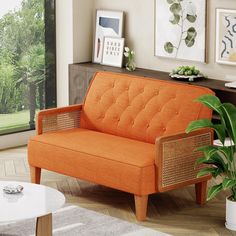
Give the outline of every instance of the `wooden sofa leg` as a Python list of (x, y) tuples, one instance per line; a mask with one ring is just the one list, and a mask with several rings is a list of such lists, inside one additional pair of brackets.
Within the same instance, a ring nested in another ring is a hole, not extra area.
[(31, 182), (36, 184), (40, 184), (41, 172), (41, 168), (30, 166), (30, 170)]
[(144, 221), (146, 217), (147, 209), (148, 199), (148, 195), (141, 196), (135, 195), (134, 194), (135, 203), (136, 217), (138, 221)]
[(205, 181), (195, 184), (196, 199), (196, 203), (202, 205), (206, 203), (207, 193), (207, 181)]

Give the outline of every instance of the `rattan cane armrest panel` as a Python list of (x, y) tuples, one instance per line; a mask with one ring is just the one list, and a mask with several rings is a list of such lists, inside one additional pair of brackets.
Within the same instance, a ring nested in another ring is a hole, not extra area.
[(80, 119), (82, 107), (82, 105), (72, 105), (74, 106), (69, 106), (67, 107), (50, 109), (39, 112), (37, 116), (37, 123), (36, 121), (37, 127), (37, 134), (41, 134), (49, 132), (76, 128), (80, 127)]
[(186, 134), (181, 134), (162, 138), (158, 139), (156, 143), (157, 147), (157, 157), (156, 161), (157, 165), (158, 183), (157, 190), (161, 192), (165, 191), (193, 183), (201, 182), (203, 179), (210, 178), (209, 176), (205, 176), (197, 179), (197, 173), (206, 165), (195, 165), (197, 158), (203, 157), (203, 153), (199, 151), (196, 151), (196, 148), (213, 144), (212, 143), (212, 130), (202, 130)]

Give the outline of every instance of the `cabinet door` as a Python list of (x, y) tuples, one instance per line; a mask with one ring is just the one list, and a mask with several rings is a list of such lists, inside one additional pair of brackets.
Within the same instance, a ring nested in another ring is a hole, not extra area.
[(94, 75), (98, 70), (93, 68), (89, 68), (88, 66), (87, 71), (87, 86), (88, 88), (94, 76)]
[(85, 69), (78, 68), (72, 67), (71, 69), (70, 67), (69, 85), (69, 101), (70, 105), (74, 104), (78, 104), (83, 102), (84, 96), (87, 89), (87, 74)]

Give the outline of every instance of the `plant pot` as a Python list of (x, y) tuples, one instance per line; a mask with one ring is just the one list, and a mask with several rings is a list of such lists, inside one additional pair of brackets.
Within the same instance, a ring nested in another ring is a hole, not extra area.
[(232, 201), (227, 198), (226, 201), (226, 221), (225, 225), (227, 229), (231, 230), (236, 231), (236, 201)]

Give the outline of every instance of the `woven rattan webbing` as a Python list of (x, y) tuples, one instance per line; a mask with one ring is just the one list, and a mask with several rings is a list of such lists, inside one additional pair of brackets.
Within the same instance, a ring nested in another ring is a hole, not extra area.
[(45, 133), (60, 130), (70, 129), (77, 128), (80, 126), (80, 116), (81, 112), (79, 109), (78, 111), (74, 111), (56, 114), (45, 116), (43, 117), (42, 124), (42, 132)]
[(166, 187), (174, 185), (190, 180), (195, 179), (199, 170), (205, 166), (203, 165), (194, 165), (197, 159), (203, 156), (203, 152), (196, 151), (196, 148), (199, 147), (206, 146), (211, 144), (211, 133), (203, 134), (191, 137), (170, 141), (163, 143), (163, 156), (162, 169), (161, 167), (162, 173), (162, 187)]

